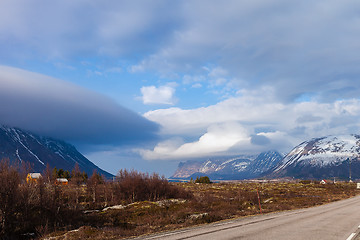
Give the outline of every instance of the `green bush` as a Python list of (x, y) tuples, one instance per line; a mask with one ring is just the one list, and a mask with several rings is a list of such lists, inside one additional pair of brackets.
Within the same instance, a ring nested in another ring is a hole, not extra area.
[(200, 176), (202, 177), (197, 177), (195, 181), (195, 183), (204, 183), (208, 184), (211, 183), (211, 182), (208, 176)]

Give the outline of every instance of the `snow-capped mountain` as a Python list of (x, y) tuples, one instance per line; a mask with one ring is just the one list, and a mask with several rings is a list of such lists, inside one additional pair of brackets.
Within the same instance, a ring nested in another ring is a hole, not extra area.
[(252, 162), (248, 169), (248, 171), (252, 173), (252, 175), (257, 176), (259, 176), (266, 172), (270, 171), (280, 163), (283, 158), (283, 155), (276, 151), (266, 151), (268, 152), (263, 152), (258, 155), (256, 159)]
[(201, 176), (205, 175), (209, 177), (214, 180), (238, 180), (245, 179), (254, 178), (259, 176), (270, 169), (276, 166), (282, 159), (282, 155), (277, 152), (272, 151), (262, 153), (257, 156), (249, 155), (240, 156), (229, 158), (224, 158), (210, 159), (203, 161), (189, 161), (180, 163), (177, 170), (171, 178), (181, 178), (183, 179), (196, 178), (196, 176)]
[(7, 158), (12, 162), (17, 161), (21, 163), (26, 162), (30, 163), (33, 172), (42, 172), (48, 163), (50, 167), (62, 168), (62, 169), (71, 171), (77, 163), (82, 171), (84, 171), (90, 176), (95, 168), (98, 173), (102, 174), (106, 177), (112, 177), (112, 175), (96, 166), (80, 153), (76, 149), (75, 147), (63, 141), (36, 135), (20, 129), (0, 125), (0, 160)]
[(238, 177), (243, 178), (248, 178), (246, 170), (249, 165), (254, 158), (253, 156), (248, 156), (246, 159), (245, 156), (238, 157), (229, 159), (222, 159), (208, 160), (204, 162), (199, 169), (197, 173), (192, 174), (193, 177), (206, 174), (208, 176), (212, 179), (233, 179)]
[(350, 171), (353, 179), (360, 178), (360, 163), (359, 159), (360, 153), (360, 135), (341, 135), (339, 136), (331, 136), (311, 139), (310, 141), (306, 141), (297, 146), (289, 153), (285, 157), (279, 166), (276, 167), (270, 176), (281, 177), (308, 178), (315, 178), (315, 179), (336, 177), (344, 179), (349, 179)]

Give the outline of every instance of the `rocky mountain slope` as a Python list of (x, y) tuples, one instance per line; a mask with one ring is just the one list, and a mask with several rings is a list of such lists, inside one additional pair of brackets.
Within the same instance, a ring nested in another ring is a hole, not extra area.
[(239, 156), (231, 158), (222, 158), (210, 159), (203, 161), (189, 161), (180, 163), (177, 170), (171, 178), (187, 179), (194, 178), (205, 175), (210, 177), (210, 179), (215, 180), (239, 180), (244, 179), (255, 178), (260, 176), (264, 173), (275, 167), (282, 160), (283, 156), (275, 151), (271, 151), (262, 153), (257, 156), (253, 156), (249, 155)]
[(270, 177), (289, 177), (309, 179), (314, 178), (314, 179), (329, 178), (335, 177), (348, 180), (351, 171), (352, 179), (360, 179), (360, 163), (359, 159), (360, 153), (360, 135), (343, 135), (341, 136), (331, 136), (319, 138), (315, 138), (304, 142), (294, 148), (290, 153), (286, 155), (281, 164), (274, 169), (273, 173), (267, 175)]
[(108, 178), (113, 176), (111, 174), (103, 170), (98, 167), (77, 151), (75, 147), (63, 141), (57, 140), (51, 138), (43, 137), (27, 132), (17, 128), (13, 128), (0, 125), (0, 159), (8, 158), (12, 162), (19, 161), (20, 163), (29, 162), (34, 172), (42, 172), (48, 163), (51, 168), (56, 167), (71, 171), (77, 163), (82, 171), (84, 171), (90, 176), (94, 170)]

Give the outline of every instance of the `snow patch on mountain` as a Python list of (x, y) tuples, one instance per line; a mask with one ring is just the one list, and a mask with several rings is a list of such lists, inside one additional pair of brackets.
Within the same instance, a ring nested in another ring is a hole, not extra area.
[(360, 135), (351, 134), (353, 135), (341, 135), (316, 138), (304, 142), (295, 147), (291, 152), (287, 154), (280, 164), (270, 173), (266, 176), (271, 178), (288, 177), (304, 179), (316, 179), (331, 178), (335, 177), (339, 179), (348, 180), (352, 177), (354, 179), (360, 179)]
[(175, 178), (187, 178), (194, 177), (197, 175), (206, 175), (213, 179), (246, 179), (255, 177), (259, 176), (263, 173), (273, 168), (280, 162), (283, 157), (282, 155), (275, 151), (268, 151), (270, 152), (265, 152), (258, 155), (243, 155), (235, 157), (230, 158), (224, 158), (208, 159), (204, 161), (189, 161), (180, 163), (178, 168), (172, 177)]
[(359, 156), (360, 150), (360, 135), (349, 135), (331, 136), (320, 138), (315, 138), (308, 141), (302, 143), (293, 149), (283, 160), (281, 165), (274, 170), (279, 171), (287, 167), (296, 163), (304, 164), (308, 164), (320, 167), (328, 165), (336, 165), (340, 163), (349, 158), (350, 159)]
[[(3, 127), (4, 130), (11, 134), (13, 140), (16, 142), (20, 143), (21, 146), (28, 151), (29, 155), (30, 154), (37, 159), (37, 161), (41, 163), (41, 164), (45, 166), (44, 162), (40, 160), (40, 158), (28, 148), (22, 140), (22, 139), (26, 139), (26, 137), (23, 133), (18, 130), (14, 128)], [(22, 161), (20, 155), (19, 157), (19, 152), (17, 148), (16, 153), (17, 157), (18, 156), (20, 161)]]
[(56, 167), (71, 171), (77, 163), (81, 170), (86, 172), (90, 175), (95, 170), (99, 173), (107, 177), (112, 177), (112, 175), (96, 166), (77, 151), (75, 147), (63, 141), (36, 135), (20, 129), (6, 126), (0, 124), (0, 159), (8, 159), (12, 162), (20, 161), (20, 163), (25, 162), (29, 163), (33, 171), (42, 172), (48, 163), (50, 167)]

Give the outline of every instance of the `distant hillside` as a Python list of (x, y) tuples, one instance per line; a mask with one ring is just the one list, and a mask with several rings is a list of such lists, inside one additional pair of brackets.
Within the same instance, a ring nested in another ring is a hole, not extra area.
[(256, 156), (247, 155), (234, 157), (230, 158), (220, 158), (210, 159), (203, 161), (193, 161), (181, 162), (173, 176), (170, 178), (187, 179), (194, 178), (205, 175), (210, 177), (213, 180), (238, 180), (254, 178), (262, 176), (263, 173), (267, 172), (271, 169), (278, 165), (281, 161), (283, 157), (281, 154), (275, 151), (267, 151), (269, 152), (264, 152)]
[(113, 175), (103, 170), (98, 167), (77, 151), (75, 147), (63, 141), (45, 137), (39, 136), (17, 128), (8, 127), (0, 125), (0, 159), (9, 158), (11, 162), (17, 161), (21, 162), (29, 162), (34, 172), (42, 172), (48, 163), (52, 168), (55, 167), (71, 171), (77, 162), (82, 172), (83, 170), (90, 176), (94, 170), (103, 175), (107, 178), (111, 178)]

